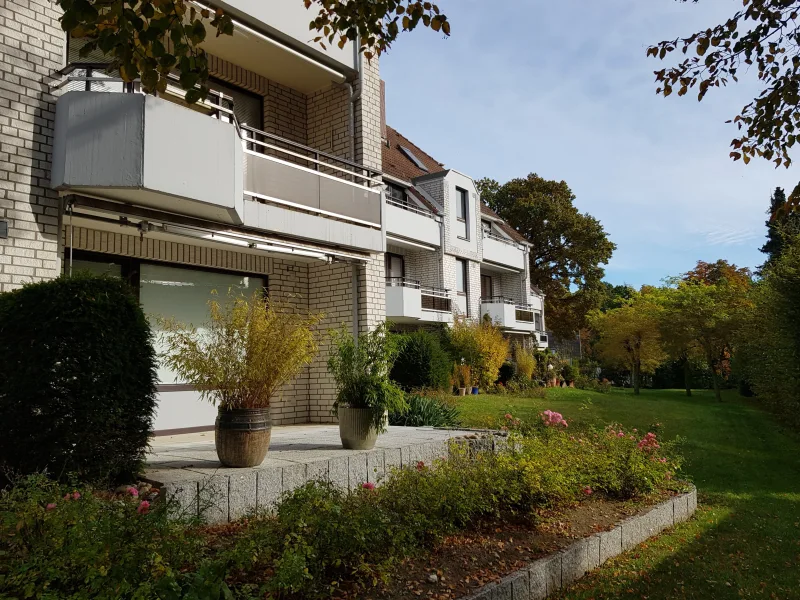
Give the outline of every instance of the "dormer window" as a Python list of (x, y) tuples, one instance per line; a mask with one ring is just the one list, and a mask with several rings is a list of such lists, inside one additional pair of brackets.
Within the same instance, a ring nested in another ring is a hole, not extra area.
[(468, 231), (469, 200), (469, 194), (467, 191), (460, 188), (456, 188), (456, 210), (457, 226), (456, 231), (459, 238), (467, 240), (469, 239)]

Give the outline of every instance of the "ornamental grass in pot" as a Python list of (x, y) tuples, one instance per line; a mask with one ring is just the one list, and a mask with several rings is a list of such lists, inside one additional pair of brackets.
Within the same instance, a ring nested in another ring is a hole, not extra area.
[(373, 448), (379, 434), (386, 431), (388, 423), (388, 413), (403, 413), (408, 409), (403, 390), (388, 377), (400, 349), (399, 341), (393, 336), (389, 335), (386, 324), (382, 323), (372, 331), (360, 334), (356, 340), (345, 328), (332, 332), (332, 350), (328, 363), (328, 369), (336, 382), (337, 394), (333, 409), (339, 420), (340, 436), (343, 447), (347, 449), (368, 450)]
[(270, 403), (281, 386), (291, 381), (316, 355), (319, 346), (312, 328), (320, 321), (321, 315), (298, 313), (288, 306), (271, 300), (259, 292), (247, 297), (229, 290), (226, 300), (221, 303), (214, 299), (209, 302), (209, 320), (200, 328), (170, 319), (161, 319), (162, 339), (166, 349), (164, 353), (165, 364), (187, 383), (194, 385), (202, 397), (219, 407), (215, 427), (215, 442), (219, 460), (225, 467), (252, 467), (262, 463), (267, 453), (271, 434)]

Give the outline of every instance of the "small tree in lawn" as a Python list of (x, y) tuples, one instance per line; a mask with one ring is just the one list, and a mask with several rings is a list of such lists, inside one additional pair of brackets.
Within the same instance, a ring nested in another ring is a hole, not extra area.
[(639, 294), (621, 307), (604, 312), (595, 311), (590, 318), (592, 326), (597, 333), (598, 339), (594, 348), (601, 360), (612, 366), (624, 367), (630, 371), (635, 395), (640, 393), (642, 373), (651, 373), (666, 359), (659, 327), (659, 306), (652, 298)]
[(748, 272), (722, 260), (710, 265), (701, 261), (696, 269), (687, 273), (683, 278), (671, 280), (673, 287), (666, 292), (665, 310), (672, 316), (670, 326), (690, 340), (702, 354), (703, 358), (713, 373), (713, 381), (716, 398), (721, 402), (721, 383), (727, 363), (731, 356), (736, 335), (742, 325), (744, 313), (753, 305), (749, 294), (751, 283)]

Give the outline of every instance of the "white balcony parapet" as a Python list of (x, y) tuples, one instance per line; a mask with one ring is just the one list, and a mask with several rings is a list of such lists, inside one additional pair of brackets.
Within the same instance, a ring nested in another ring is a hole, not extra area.
[(429, 210), (417, 206), (409, 202), (401, 202), (391, 199), (386, 199), (385, 227), (388, 235), (402, 239), (417, 242), (435, 248), (441, 245), (440, 219)]
[(523, 271), (525, 267), (525, 254), (522, 246), (512, 240), (510, 240), (489, 232), (483, 232), (483, 259), (488, 262)]
[(422, 322), (453, 323), (452, 301), (447, 290), (421, 285), (419, 281), (411, 279), (387, 277), (386, 282), (386, 311), (387, 319), (400, 323), (417, 323)]
[(531, 333), (536, 331), (536, 312), (533, 306), (527, 305), (517, 304), (511, 299), (500, 296), (496, 296), (488, 298), (481, 298), (481, 311), (482, 315), (488, 315), (490, 319), (500, 327), (504, 329)]

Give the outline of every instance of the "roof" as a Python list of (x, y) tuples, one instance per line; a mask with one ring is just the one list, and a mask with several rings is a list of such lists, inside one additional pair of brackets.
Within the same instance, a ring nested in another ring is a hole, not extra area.
[[(414, 178), (443, 171), (445, 166), (436, 160), (390, 126), (387, 126), (387, 143), (383, 144), (382, 155), (382, 171), (386, 174), (409, 182)], [(428, 170), (421, 169), (401, 148), (407, 148)]]
[(515, 241), (526, 244), (529, 243), (523, 236), (507, 223), (494, 211), (485, 204), (481, 203), (481, 214), (484, 216), (489, 217), (497, 221), (497, 225), (501, 229)]

